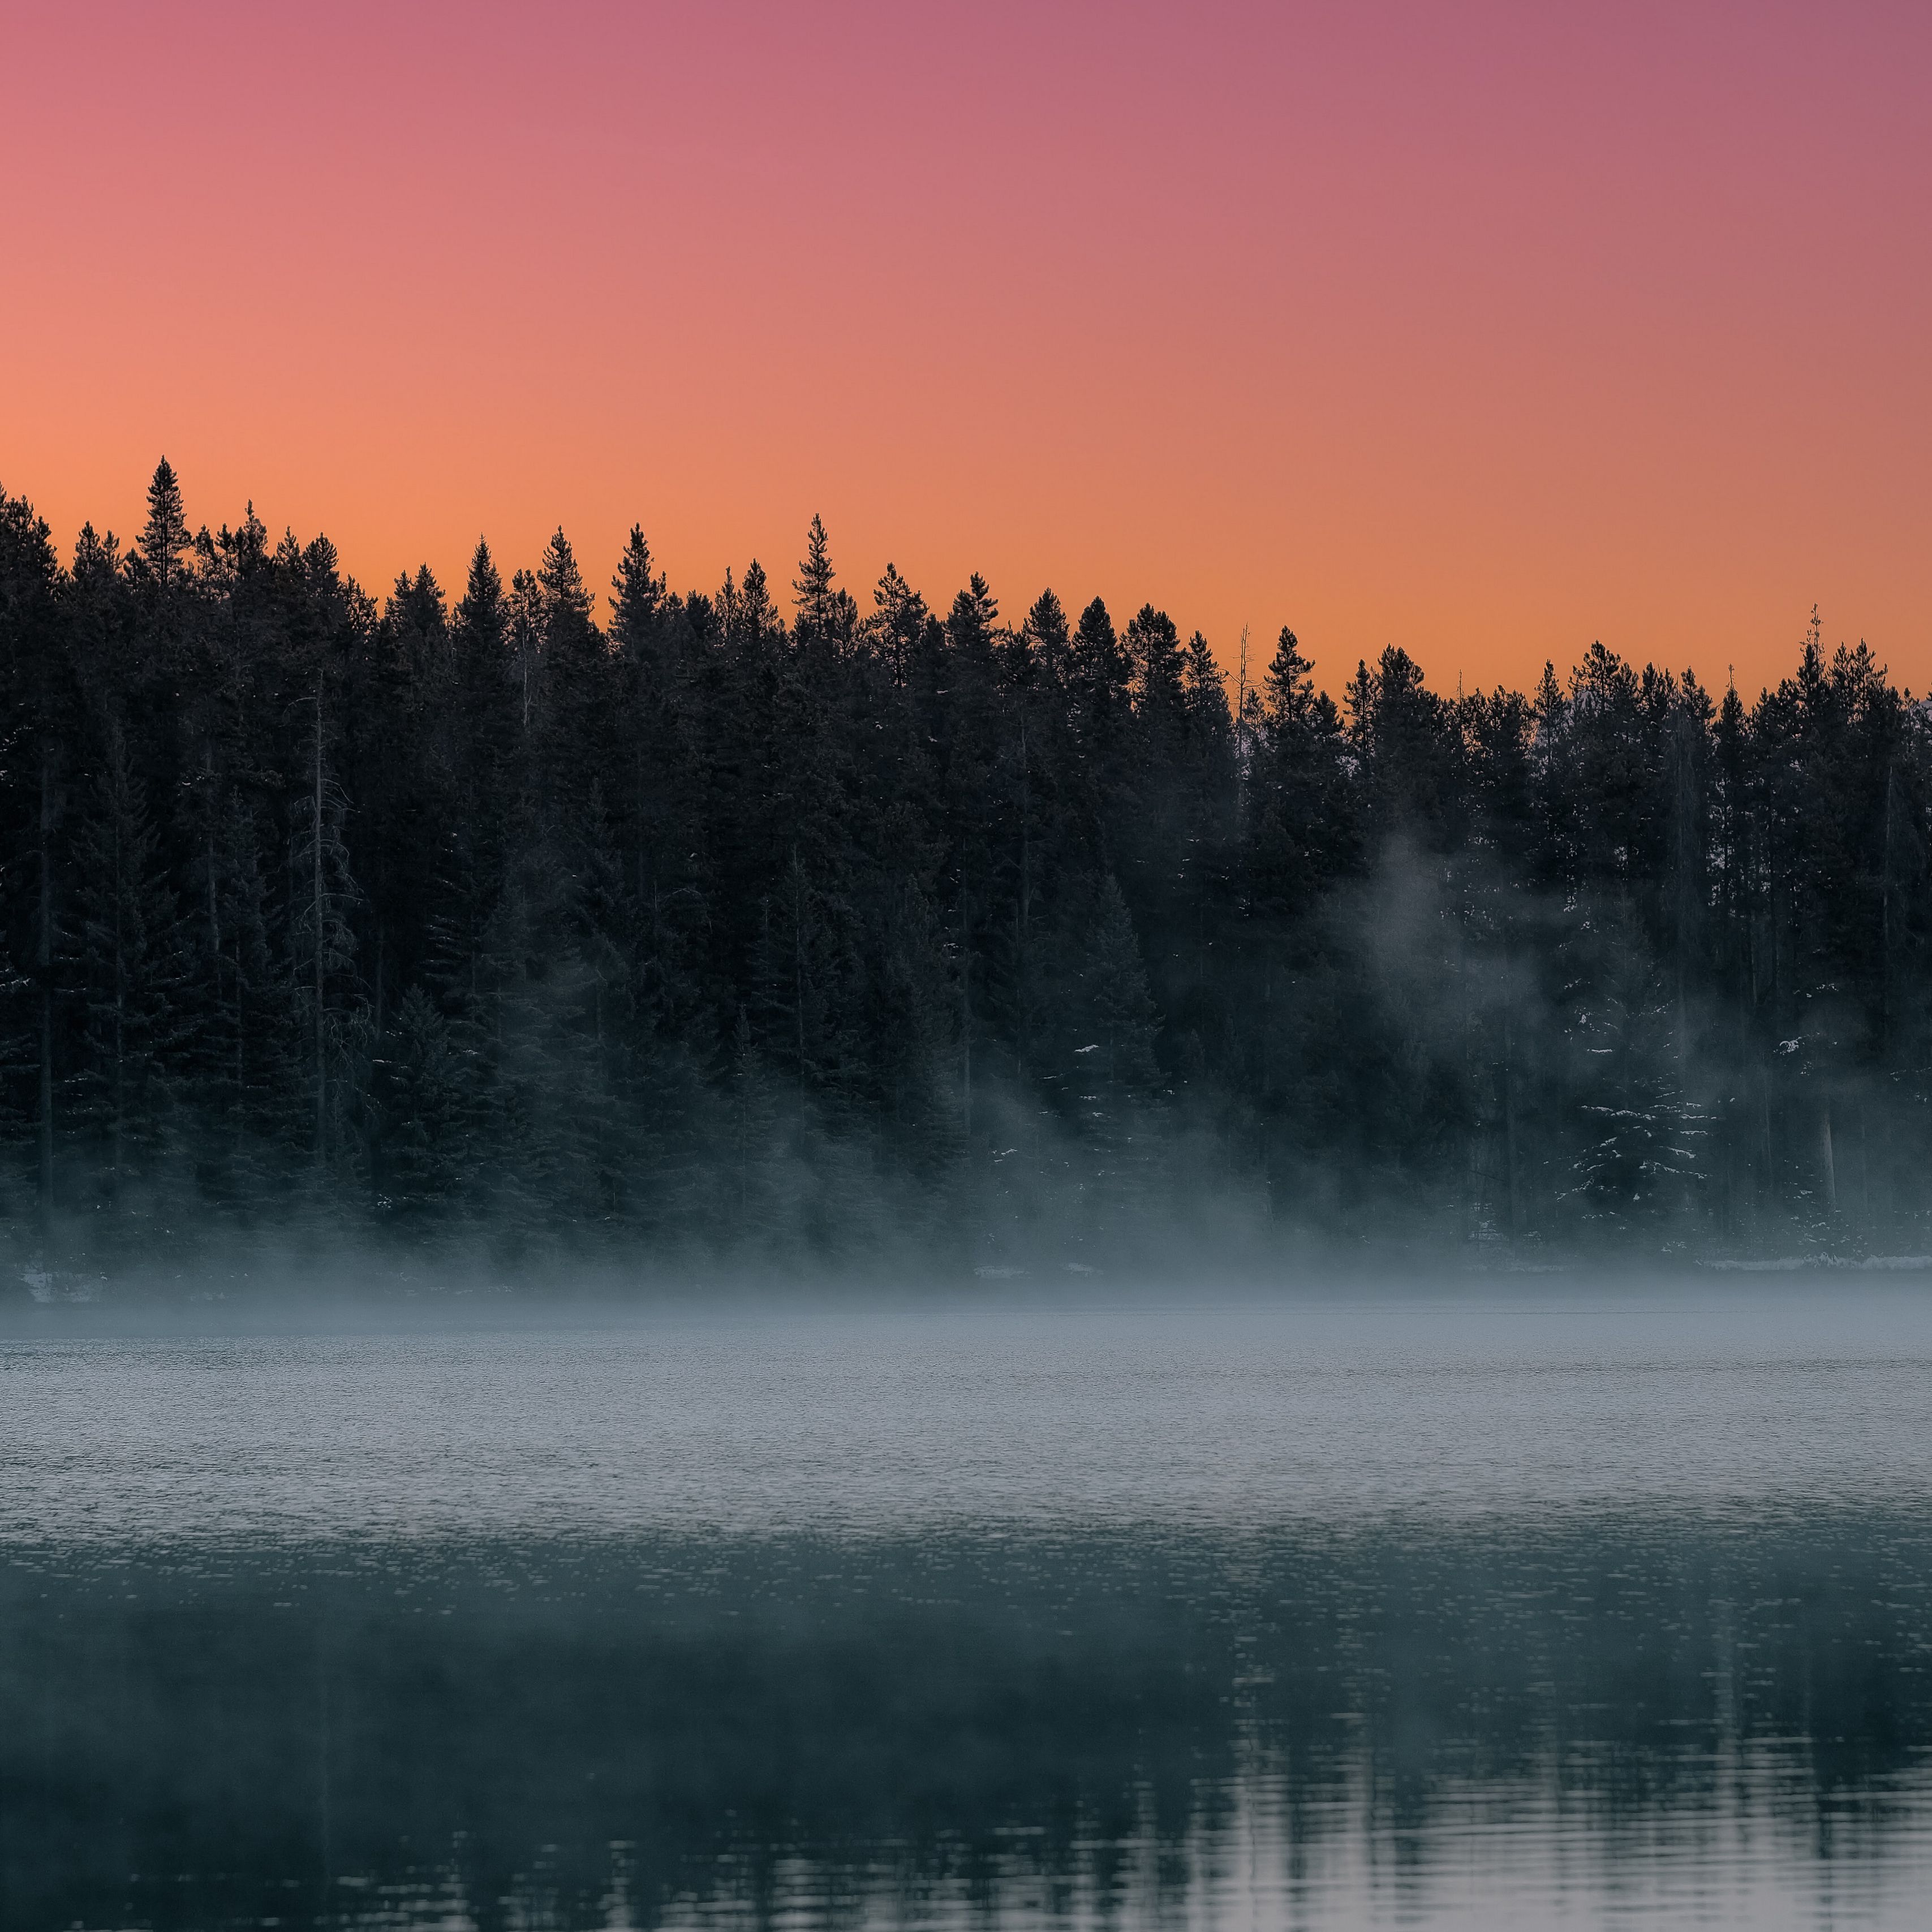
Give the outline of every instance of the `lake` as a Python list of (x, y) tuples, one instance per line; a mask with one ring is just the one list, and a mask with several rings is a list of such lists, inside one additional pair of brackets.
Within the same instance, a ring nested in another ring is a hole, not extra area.
[(0, 1341), (0, 1921), (10, 1928), (898, 1926), (1904, 1926), (1923, 1924), (1932, 1877), (1932, 1294), (1905, 1282), (1643, 1292), (1390, 1295), (1226, 1307), (559, 1312), (372, 1328), (350, 1318), (136, 1334), (100, 1309), (20, 1317)]

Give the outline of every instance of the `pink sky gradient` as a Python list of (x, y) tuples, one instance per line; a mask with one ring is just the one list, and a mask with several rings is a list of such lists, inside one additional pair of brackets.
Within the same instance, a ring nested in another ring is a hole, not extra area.
[(676, 586), (710, 586), (754, 554), (787, 580), (814, 510), (861, 604), (889, 558), (938, 604), (977, 568), (1013, 615), (1049, 582), (1068, 603), (1162, 604), (1232, 661), (1240, 628), (1294, 625), (1331, 688), (1386, 641), (1406, 646), (1437, 682), (1525, 680), (1591, 641), (1750, 686), (1786, 671), (1814, 602), (1829, 640), (1865, 636), (1906, 682), (1932, 682), (1932, 10), (1922, 6), (1058, 5), (726, 7), (483, 4), (314, 8), (201, 4), (9, 9), (0, 83), (9, 183), (0, 222), (0, 485), (31, 496), (65, 543), (85, 516), (130, 532), (156, 456), (175, 461), (196, 520), (235, 520), (250, 496), (272, 529), (326, 530), (372, 588), (424, 558), (453, 586), (479, 532), (507, 565), (530, 560), (560, 520), (601, 586), (629, 523), (640, 520)]

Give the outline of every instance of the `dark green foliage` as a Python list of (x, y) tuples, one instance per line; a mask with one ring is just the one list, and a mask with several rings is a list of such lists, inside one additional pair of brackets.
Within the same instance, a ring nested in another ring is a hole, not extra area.
[(394, 1236), (520, 1257), (899, 1264), (914, 1253), (1022, 1265), (1153, 1260), (1164, 1230), (1225, 1239), (1263, 1262), (1298, 1240), (1922, 1248), (1932, 1205), (1932, 975), (1926, 913), (1932, 760), (1926, 717), (1864, 647), (1828, 652), (1814, 622), (1792, 676), (1753, 703), (1592, 646), (1567, 680), (1547, 668), (1535, 692), (1440, 696), (1400, 648), (1359, 665), (1337, 708), (1291, 630), (1234, 700), (1206, 640), (1146, 604), (1125, 625), (1042, 592), (1014, 624), (978, 576), (935, 611), (890, 566), (862, 619), (814, 517), (784, 614), (755, 561), (712, 595), (674, 592), (634, 527), (613, 577), (605, 626), (562, 532), (508, 586), (480, 542), (453, 608), (427, 567), (400, 576), (380, 608), (343, 574), (326, 540), (194, 529), (165, 463), (132, 548), (87, 528), (65, 570), (26, 502), (0, 497), (0, 1202), (24, 1252), (125, 1258), (216, 1228)]

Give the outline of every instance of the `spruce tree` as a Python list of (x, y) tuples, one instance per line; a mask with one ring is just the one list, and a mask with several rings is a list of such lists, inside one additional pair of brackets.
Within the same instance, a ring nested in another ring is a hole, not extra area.
[(794, 580), (795, 619), (793, 635), (801, 646), (836, 646), (850, 634), (846, 611), (850, 601), (834, 588), (835, 574), (830, 556), (829, 541), (820, 518), (814, 514), (808, 532), (807, 555), (799, 566), (799, 577)]
[(172, 1083), (185, 1069), (181, 999), (187, 975), (176, 904), (163, 876), (160, 835), (147, 813), (121, 719), (112, 712), (105, 722), (88, 802), (77, 842), (74, 971), (85, 1012), (73, 1119), (92, 1149), (98, 1198), (110, 1207), (123, 1206), (136, 1184), (157, 1180), (158, 1164), (170, 1150)]
[(182, 555), (192, 544), (182, 495), (175, 472), (164, 455), (157, 465), (147, 490), (148, 512), (138, 546), (138, 556), (149, 578), (164, 592), (177, 586), (186, 568)]
[(316, 1174), (324, 1176), (340, 1145), (340, 1124), (352, 1096), (343, 1094), (335, 1077), (344, 1049), (346, 1023), (358, 1000), (353, 972), (357, 950), (350, 912), (358, 896), (342, 832), (349, 802), (333, 774), (329, 757), (329, 720), (326, 684), (318, 677), (313, 698), (304, 770), (291, 814), (289, 921), (286, 953), (292, 1000), (304, 1043), (304, 1078), (310, 1107), (309, 1152)]
[(1152, 1118), (1160, 1082), (1154, 1050), (1158, 1023), (1129, 908), (1117, 882), (1110, 875), (1102, 882), (1083, 943), (1078, 979), (1080, 1029), (1092, 1036), (1072, 1049), (1080, 1132), (1090, 1148), (1096, 1232), (1110, 1245), (1125, 1242), (1129, 1221), (1152, 1208), (1150, 1191), (1156, 1180)]
[(58, 604), (61, 574), (48, 528), (25, 500), (0, 494), (0, 676), (5, 692), (4, 796), (7, 814), (8, 983), (15, 994), (8, 1060), (25, 1076), (15, 1088), (16, 1118), (30, 1124), (35, 1220), (42, 1251), (50, 1255), (55, 1236), (58, 1085), (71, 1005), (61, 973), (61, 933), (70, 912), (72, 824), (68, 803), (83, 754), (84, 716), (80, 682)]
[(452, 1040), (448, 1022), (421, 986), (412, 986), (400, 1004), (376, 1072), (376, 1102), (382, 1118), (384, 1198), (390, 1210), (408, 1225), (445, 1212), (462, 1178), (468, 1105), (460, 1052)]

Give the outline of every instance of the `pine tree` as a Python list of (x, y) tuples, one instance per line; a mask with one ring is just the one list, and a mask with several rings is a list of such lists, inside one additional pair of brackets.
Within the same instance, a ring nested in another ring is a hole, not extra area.
[(837, 652), (850, 646), (857, 626), (857, 608), (847, 592), (834, 588), (835, 574), (830, 557), (829, 542), (820, 519), (814, 514), (808, 532), (807, 555), (793, 584), (796, 615), (793, 632), (795, 640), (802, 648), (816, 648)]
[(758, 1243), (772, 1228), (772, 1204), (770, 1175), (774, 1110), (766, 1077), (746, 1013), (740, 1009), (733, 1034), (729, 1074), (728, 1149), (729, 1190), (722, 1216), (727, 1245), (740, 1249)]
[(963, 1143), (961, 1112), (953, 1073), (955, 1005), (943, 932), (932, 905), (916, 882), (908, 881), (896, 892), (887, 909), (883, 963), (867, 1021), (878, 1081), (877, 1102), (886, 1128), (890, 1154), (924, 1182), (938, 1181), (958, 1156)]
[(62, 580), (48, 527), (26, 500), (0, 494), (0, 678), (4, 678), (4, 784), (8, 854), (17, 856), (8, 867), (9, 985), (16, 990), (15, 1040), (7, 1058), (31, 1070), (18, 1098), (20, 1113), (32, 1122), (36, 1216), (42, 1251), (50, 1254), (55, 1235), (57, 1049), (63, 1042), (69, 1001), (59, 976), (60, 938), (71, 886), (69, 796), (84, 739), (82, 690), (57, 602)]
[(1009, 671), (1009, 682), (1022, 688), (1036, 682), (1050, 691), (1059, 691), (1066, 680), (1070, 636), (1065, 611), (1056, 595), (1048, 588), (1034, 602), (1013, 640), (1012, 667)]
[(612, 642), (620, 652), (634, 658), (651, 654), (657, 646), (658, 627), (666, 613), (666, 582), (663, 575), (653, 574), (653, 558), (640, 525), (632, 524), (612, 585)]
[(1136, 1208), (1149, 1209), (1148, 1191), (1153, 1180), (1151, 1114), (1160, 1082), (1154, 1048), (1159, 1026), (1131, 916), (1118, 884), (1110, 875), (1102, 881), (1083, 946), (1078, 976), (1079, 1021), (1092, 1036), (1074, 1048), (1081, 1127), (1094, 1156), (1094, 1198), (1103, 1238), (1118, 1240)]
[(1348, 692), (1348, 739), (1360, 763), (1366, 830), (1376, 844), (1405, 837), (1436, 853), (1454, 850), (1465, 842), (1464, 740), (1454, 705), (1427, 690), (1420, 668), (1400, 648), (1390, 645), (1372, 668), (1360, 662)]
[(1123, 645), (1131, 671), (1134, 700), (1148, 739), (1159, 757), (1179, 735), (1185, 710), (1185, 659), (1177, 628), (1170, 616), (1144, 604), (1128, 624)]
[(120, 1205), (135, 1182), (154, 1179), (157, 1164), (167, 1150), (172, 1082), (184, 1061), (181, 1005), (186, 974), (176, 904), (162, 875), (159, 834), (148, 817), (120, 718), (107, 718), (86, 818), (76, 844), (76, 974), (84, 1007), (83, 1059), (75, 1081), (74, 1123), (95, 1147), (98, 1198)]
[(178, 585), (185, 568), (182, 554), (190, 548), (192, 540), (186, 519), (184, 501), (176, 476), (165, 456), (158, 464), (147, 490), (148, 513), (138, 547), (139, 557), (153, 582), (164, 592)]
[(766, 573), (755, 557), (747, 565), (742, 583), (734, 594), (728, 572), (719, 603), (721, 614), (730, 608), (725, 629), (728, 637), (742, 649), (754, 651), (782, 640), (785, 632), (783, 622), (771, 598)]
[(446, 1208), (459, 1184), (464, 1166), (463, 1145), (469, 1110), (460, 1052), (452, 1042), (448, 1022), (421, 986), (412, 986), (400, 1004), (376, 1071), (377, 1102), (382, 1119), (384, 1197), (392, 1210), (407, 1221), (418, 1220)]
[(758, 1032), (765, 1062), (775, 1074), (793, 1086), (800, 1099), (818, 1096), (842, 1107), (850, 1098), (855, 1074), (844, 1018), (850, 998), (837, 910), (816, 887), (801, 853), (794, 847), (775, 891), (765, 900), (754, 970)]
[(260, 835), (253, 812), (238, 791), (230, 791), (207, 849), (201, 940), (188, 992), (194, 1016), (190, 1057), (190, 1084), (200, 1121), (198, 1151), (205, 1189), (214, 1202), (244, 1214), (261, 1205), (268, 1193), (273, 1148), (284, 1124), (278, 1118), (280, 1098), (298, 1084), (302, 1050), (296, 1012), (277, 980), (268, 916), (268, 892), (260, 863)]
[(1077, 721), (1087, 781), (1098, 811), (1106, 813), (1117, 794), (1126, 754), (1126, 728), (1130, 711), (1132, 666), (1120, 644), (1104, 602), (1096, 597), (1083, 610), (1069, 650), (1068, 689)]
[(867, 622), (868, 634), (889, 669), (893, 685), (902, 687), (908, 684), (914, 656), (926, 634), (931, 617), (924, 601), (889, 562), (874, 592), (874, 611)]
[(1255, 753), (1248, 778), (1247, 871), (1251, 902), (1256, 910), (1274, 916), (1298, 916), (1330, 882), (1353, 869), (1358, 856), (1357, 810), (1348, 781), (1340, 720), (1331, 699), (1314, 688), (1311, 663), (1301, 652), (1294, 632), (1285, 627), (1258, 692), (1251, 696)]
[(335, 1072), (344, 1052), (346, 1022), (356, 1000), (352, 974), (356, 950), (350, 911), (358, 897), (342, 832), (348, 802), (329, 768), (326, 685), (319, 679), (315, 686), (304, 783), (292, 812), (290, 924), (287, 951), (295, 1007), (305, 1041), (306, 1077), (312, 1109), (310, 1151), (316, 1174), (326, 1174), (339, 1142), (338, 1122), (348, 1098), (336, 1089)]

